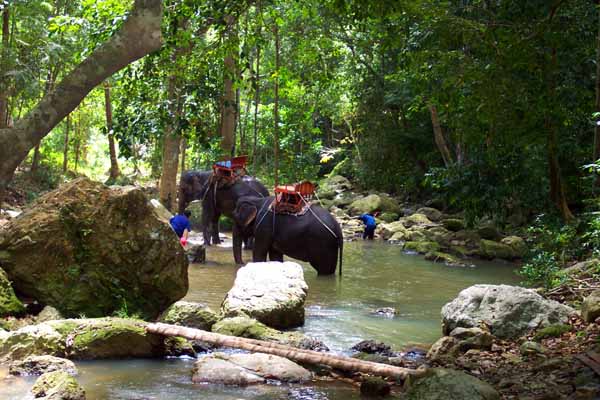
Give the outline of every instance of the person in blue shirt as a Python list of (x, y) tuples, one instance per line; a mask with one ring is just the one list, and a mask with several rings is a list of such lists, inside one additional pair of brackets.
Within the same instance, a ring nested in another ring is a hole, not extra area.
[(377, 225), (374, 216), (370, 213), (366, 213), (362, 215), (359, 218), (365, 225), (362, 238), (365, 239), (373, 240), (374, 238), (374, 233)]
[(172, 228), (180, 239), (180, 243), (184, 246), (187, 244), (188, 235), (191, 229), (190, 227), (189, 218), (191, 216), (191, 212), (186, 210), (183, 215), (179, 214), (171, 218), (169, 222)]

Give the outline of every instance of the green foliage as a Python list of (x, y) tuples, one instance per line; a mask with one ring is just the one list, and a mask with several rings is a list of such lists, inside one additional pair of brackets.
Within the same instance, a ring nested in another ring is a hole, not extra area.
[(572, 326), (564, 324), (555, 324), (541, 329), (537, 331), (534, 337), (534, 341), (540, 341), (547, 338), (556, 338), (562, 336), (563, 334), (572, 330)]
[(523, 265), (519, 271), (519, 273), (525, 280), (523, 283), (528, 286), (542, 285), (544, 287), (548, 289), (555, 287), (561, 283), (558, 273), (560, 271), (560, 267), (553, 254), (544, 251), (540, 251), (535, 254), (528, 262)]

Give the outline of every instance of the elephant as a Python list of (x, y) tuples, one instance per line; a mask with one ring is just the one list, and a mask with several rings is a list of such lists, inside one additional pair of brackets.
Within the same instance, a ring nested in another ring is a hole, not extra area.
[[(313, 205), (303, 214), (294, 215), (290, 214), (277, 214), (272, 211), (270, 206), (273, 202), (274, 196), (263, 198), (252, 196), (245, 196), (238, 199), (233, 215), (234, 223), (234, 237), (242, 238), (254, 234), (253, 262), (266, 261), (268, 255), (271, 261), (283, 261), (283, 254), (296, 259), (309, 262), (319, 275), (329, 275), (335, 273), (338, 261), (339, 250), (339, 270), (340, 276), (342, 271), (343, 245), (343, 233), (337, 220), (325, 209), (317, 205)], [(236, 247), (234, 242), (234, 252)]]
[[(221, 215), (225, 215), (232, 218), (238, 197), (253, 195), (267, 197), (269, 193), (265, 186), (254, 177), (243, 176), (231, 183), (226, 183), (212, 178), (213, 174), (209, 171), (188, 171), (181, 176), (179, 195), (179, 205), (180, 213), (192, 200), (202, 200), (202, 219), (204, 243), (208, 246), (212, 243), (216, 244), (220, 243), (218, 228), (218, 222)], [(237, 264), (241, 264), (241, 246), (239, 250), (239, 257), (236, 257), (236, 250), (234, 245), (234, 258)], [(243, 239), (248, 249), (252, 235), (246, 235)], [(239, 242), (234, 229), (234, 244)]]

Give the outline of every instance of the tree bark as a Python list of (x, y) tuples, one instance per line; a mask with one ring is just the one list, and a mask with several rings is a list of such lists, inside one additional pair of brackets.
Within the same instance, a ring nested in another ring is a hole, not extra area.
[(39, 168), (40, 158), (41, 158), (40, 151), (40, 143), (38, 143), (35, 147), (31, 165), (30, 172), (33, 176), (34, 175), (36, 174)]
[(68, 168), (68, 152), (69, 144), (70, 122), (70, 115), (71, 114), (67, 115), (64, 141), (63, 158), (63, 164), (62, 171), (63, 169), (63, 174), (67, 172)]
[[(174, 121), (166, 127), (163, 142), (162, 165), (162, 170), (159, 189), (159, 197), (162, 204), (170, 211), (175, 210), (176, 202), (176, 194), (177, 176), (181, 135), (177, 133), (175, 127), (177, 123), (177, 107), (178, 100), (176, 90), (176, 78), (174, 71), (169, 78), (168, 90), (168, 94), (170, 113), (173, 117)], [(176, 56), (174, 56), (174, 66), (176, 63)]]
[(428, 107), (430, 111), (431, 119), (433, 127), (435, 143), (442, 157), (445, 166), (447, 167), (453, 163), (452, 156), (447, 143), (442, 129), (440, 124), (437, 110), (436, 106), (430, 103)]
[(256, 165), (257, 153), (256, 154), (257, 146), (258, 122), (258, 111), (260, 100), (260, 56), (261, 50), (260, 46), (257, 46), (257, 59), (256, 64), (255, 87), (255, 99), (253, 137), (252, 159), (253, 161), (253, 175), (257, 173), (256, 169)]
[(3, 161), (0, 165), (0, 202), (16, 169), (32, 148), (81, 102), (89, 92), (107, 78), (134, 61), (160, 48), (162, 44), (161, 27), (162, 13), (162, 0), (135, 0), (133, 10), (118, 32), (106, 42), (98, 47), (89, 57), (71, 71), (52, 92), (46, 94), (38, 104), (26, 116), (15, 123), (14, 128), (0, 130), (0, 157)]
[(234, 25), (236, 21), (233, 16), (226, 16), (227, 28), (226, 40), (225, 40), (228, 50), (227, 54), (224, 59), (224, 87), (223, 98), (221, 104), (221, 124), (220, 128), (221, 140), (221, 147), (224, 155), (228, 157), (233, 155), (235, 140), (234, 134), (235, 130), (237, 109), (236, 98), (236, 92), (233, 87), (237, 72), (237, 54), (238, 50), (237, 39), (237, 33)]
[(219, 346), (242, 349), (248, 351), (275, 355), (287, 358), (293, 361), (315, 365), (326, 365), (337, 369), (354, 372), (359, 372), (404, 380), (410, 377), (418, 378), (427, 374), (427, 369), (410, 369), (372, 362), (359, 360), (348, 357), (301, 349), (266, 341), (224, 335), (191, 328), (160, 323), (151, 323), (146, 326), (147, 332), (166, 336), (177, 336), (209, 343)]
[(280, 51), (279, 30), (277, 22), (274, 22), (275, 50), (275, 72), (274, 95), (274, 153), (273, 151), (274, 159), (274, 178), (275, 186), (277, 186), (279, 182), (278, 169), (279, 171), (279, 74), (279, 61)]
[(2, 46), (0, 66), (0, 129), (7, 128), (8, 124), (8, 79), (5, 75), (7, 67), (9, 55), (10, 13), (10, 8), (6, 5), (2, 14)]
[(181, 156), (181, 173), (183, 173), (186, 169), (186, 159), (187, 141), (185, 137), (181, 139), (181, 146), (180, 150)]
[(112, 122), (112, 107), (110, 90), (110, 86), (108, 82), (105, 82), (104, 86), (105, 104), (105, 111), (107, 131), (109, 146), (110, 159), (111, 165), (110, 169), (109, 178), (112, 181), (116, 180), (120, 174), (117, 157)]
[[(596, 88), (595, 111), (600, 114), (600, 10), (599, 8), (598, 17), (598, 27), (596, 47)], [(597, 117), (595, 123), (594, 147), (593, 156), (593, 162), (599, 161), (600, 157), (600, 117)], [(595, 180), (594, 186), (600, 186), (600, 176), (599, 174)]]

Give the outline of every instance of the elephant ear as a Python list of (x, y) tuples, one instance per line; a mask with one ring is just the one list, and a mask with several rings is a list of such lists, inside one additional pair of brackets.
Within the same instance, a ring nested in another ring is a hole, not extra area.
[(246, 227), (252, 223), (256, 217), (258, 211), (256, 207), (252, 205), (248, 204), (243, 204), (240, 208), (240, 219), (244, 227)]

